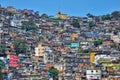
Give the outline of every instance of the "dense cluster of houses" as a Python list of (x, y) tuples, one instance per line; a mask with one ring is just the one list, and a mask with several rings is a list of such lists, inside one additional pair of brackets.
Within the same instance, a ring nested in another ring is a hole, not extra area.
[[(116, 19), (100, 21), (97, 21), (93, 18), (68, 16), (65, 14), (58, 13), (57, 18), (53, 16), (40, 16), (38, 12), (36, 11), (26, 9), (22, 10), (16, 9), (14, 7), (10, 6), (5, 8), (5, 7), (0, 6), (0, 44), (6, 46), (5, 51), (0, 51), (0, 61), (4, 63), (4, 66), (1, 71), (4, 75), (5, 79), (9, 78), (19, 80), (53, 80), (48, 71), (53, 65), (59, 72), (58, 76), (60, 80), (120, 80), (120, 19), (116, 20)], [(16, 52), (15, 46), (14, 42), (17, 40), (21, 40), (27, 47), (24, 52)], [(80, 27), (75, 27), (71, 24), (75, 18), (79, 21)], [(27, 25), (23, 24), (25, 22), (31, 22), (35, 24), (34, 28), (32, 24), (28, 25), (28, 27), (29, 28), (25, 29)], [(94, 26), (90, 27), (89, 23), (94, 21)], [(29, 29), (31, 27), (32, 25), (32, 29)], [(24, 28), (22, 27), (25, 26)]]

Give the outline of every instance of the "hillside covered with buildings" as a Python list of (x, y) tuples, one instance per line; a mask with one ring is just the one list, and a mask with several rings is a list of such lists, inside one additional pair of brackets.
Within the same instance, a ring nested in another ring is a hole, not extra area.
[(17, 9), (11, 6), (6, 7), (0, 6), (0, 80), (8, 79), (10, 78), (13, 80), (120, 80), (120, 11), (115, 11), (109, 14), (102, 15), (100, 16), (96, 16), (89, 13), (88, 12), (87, 17), (80, 17), (70, 16), (66, 14), (59, 12), (54, 16), (50, 16), (46, 14), (44, 14), (40, 15), (38, 11), (31, 10), (25, 9), (23, 10)]

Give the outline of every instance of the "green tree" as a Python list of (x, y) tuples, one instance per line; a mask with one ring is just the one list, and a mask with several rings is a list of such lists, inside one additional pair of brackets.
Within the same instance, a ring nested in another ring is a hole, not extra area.
[(48, 18), (48, 15), (44, 13), (44, 14), (41, 15), (42, 18)]
[(17, 54), (18, 52), (18, 54), (21, 53), (26, 53), (27, 47), (24, 42), (23, 42), (19, 39), (18, 39), (14, 41), (14, 46)]
[(2, 69), (4, 66), (5, 65), (3, 61), (1, 59), (0, 62), (0, 68)]
[(5, 13), (9, 16), (13, 16), (15, 14), (13, 12), (9, 11), (8, 11)]
[(54, 79), (52, 80), (58, 80), (58, 76), (59, 72), (56, 68), (52, 67), (49, 69), (50, 76)]
[(4, 80), (3, 75), (3, 73), (1, 71), (4, 66), (4, 64), (0, 59), (0, 80)]
[(39, 40), (40, 42), (43, 38), (43, 35), (41, 33), (39, 36)]
[(116, 48), (116, 46), (115, 45), (111, 45), (111, 48)]
[(95, 26), (94, 21), (93, 23), (92, 21), (88, 23), (89, 27), (91, 28)]
[(111, 20), (111, 18), (112, 18), (110, 14), (105, 14), (107, 15), (103, 15), (102, 18), (101, 16), (102, 20)]
[(6, 46), (4, 44), (0, 44), (0, 52), (5, 53)]
[(62, 80), (65, 80), (63, 77)]
[(91, 52), (91, 49), (87, 49), (83, 50), (81, 47), (78, 52), (81, 53), (87, 53)]
[(98, 22), (101, 20), (101, 16), (95, 16), (95, 21)]
[(92, 50), (87, 49), (82, 51), (84, 52), (82, 53), (88, 53)]
[(0, 80), (4, 80), (3, 75), (2, 71), (1, 73), (1, 68), (0, 71)]
[(22, 29), (25, 29), (26, 31), (33, 30), (37, 30), (37, 28), (36, 24), (32, 21), (26, 21), (22, 22)]
[(115, 11), (111, 13), (112, 18), (115, 18), (116, 19), (120, 18), (120, 11)]
[(86, 17), (92, 18), (95, 16), (90, 13), (89, 13), (85, 15), (88, 16)]
[(107, 14), (106, 17), (107, 20), (111, 20), (111, 15), (109, 14)]
[(73, 19), (72, 23), (73, 27), (79, 28), (80, 26), (78, 19)]
[(100, 39), (93, 41), (93, 42), (96, 47), (104, 42), (103, 41), (102, 39)]

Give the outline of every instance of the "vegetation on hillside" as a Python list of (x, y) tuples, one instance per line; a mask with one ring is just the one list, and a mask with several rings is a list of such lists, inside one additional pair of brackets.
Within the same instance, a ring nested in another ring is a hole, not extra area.
[(25, 44), (26, 43), (23, 43), (20, 39), (16, 39), (18, 40), (15, 40), (14, 45), (14, 47), (16, 51), (16, 53), (26, 53), (27, 47)]
[(56, 68), (52, 67), (51, 67), (48, 72), (50, 73), (50, 75), (53, 79), (54, 80), (58, 80), (58, 76), (59, 72)]

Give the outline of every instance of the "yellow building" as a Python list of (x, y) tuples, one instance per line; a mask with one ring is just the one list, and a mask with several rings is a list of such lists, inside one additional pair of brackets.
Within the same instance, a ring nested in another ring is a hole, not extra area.
[(78, 38), (78, 34), (73, 33), (72, 35), (71, 33), (71, 38), (74, 42), (75, 38)]
[(67, 14), (61, 14), (59, 11), (56, 15), (56, 18), (61, 19), (67, 19)]
[(13, 38), (17, 37), (16, 36), (16, 34), (12, 33), (8, 34)]
[(96, 52), (92, 52), (90, 55), (90, 62), (93, 63), (95, 58), (95, 54), (98, 54)]
[(105, 62), (107, 63), (102, 63), (103, 66), (108, 67), (113, 67), (114, 64), (113, 63)]
[(118, 64), (111, 62), (101, 62), (102, 65), (106, 67), (111, 67), (115, 70), (119, 69), (120, 71), (120, 64)]

